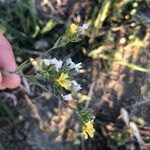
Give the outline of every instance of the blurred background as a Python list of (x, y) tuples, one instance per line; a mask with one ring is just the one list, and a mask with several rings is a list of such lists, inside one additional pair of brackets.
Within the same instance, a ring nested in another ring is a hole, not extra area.
[[(63, 48), (56, 49), (48, 54), (49, 58), (65, 59), (71, 57), (75, 63), (83, 62), (83, 67), (79, 74), (78, 79), (83, 88), (78, 100), (74, 100), (68, 104), (74, 107), (82, 107), (92, 109), (95, 116), (94, 126), (96, 130), (94, 138), (83, 141), (80, 135), (81, 130), (73, 111), (71, 110), (51, 95), (39, 87), (32, 85), (31, 87), (25, 80), (23, 83), (30, 92), (30, 99), (34, 104), (40, 115), (43, 125), (39, 124), (35, 116), (33, 116), (24, 96), (26, 93), (21, 89), (0, 91), (0, 150), (86, 150), (84, 149), (103, 150), (107, 149), (114, 150), (122, 149), (135, 150), (139, 149), (150, 150), (150, 90), (150, 10), (150, 0), (0, 0), (0, 29), (10, 42), (13, 48), (16, 60), (18, 65), (31, 58), (35, 58), (39, 56), (54, 45), (58, 38), (64, 33), (71, 23), (75, 23), (81, 25), (88, 22), (89, 27), (83, 35), (80, 42), (72, 43)], [(136, 140), (136, 139), (126, 135), (123, 128), (124, 124), (119, 118), (121, 106), (125, 108), (129, 111), (131, 120), (138, 122), (141, 135), (145, 143), (141, 147)], [(29, 74), (31, 71), (31, 66), (24, 71), (24, 74)], [(50, 88), (50, 83), (41, 83), (46, 87)]]

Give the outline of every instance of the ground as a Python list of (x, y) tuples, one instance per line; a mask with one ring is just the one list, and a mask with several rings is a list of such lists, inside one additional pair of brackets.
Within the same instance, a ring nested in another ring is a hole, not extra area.
[[(150, 68), (150, 57), (149, 53), (150, 43), (150, 35), (149, 26), (138, 23), (132, 27), (129, 25), (133, 23), (133, 19), (125, 20), (122, 16), (131, 18), (127, 13), (132, 5), (128, 2), (123, 4), (118, 2), (124, 12), (114, 11), (119, 6), (115, 5), (112, 8), (113, 17), (108, 12), (108, 19), (101, 23), (101, 28), (96, 28), (95, 31), (87, 33), (81, 42), (70, 44), (64, 51), (62, 48), (50, 53), (47, 57), (66, 58), (71, 57), (74, 61), (83, 63), (83, 71), (79, 74), (78, 79), (83, 87), (82, 94), (87, 95), (89, 99), (80, 103), (79, 107), (91, 108), (95, 116), (94, 125), (96, 132), (94, 138), (83, 141), (77, 138), (74, 138), (79, 131), (79, 125), (75, 116), (74, 112), (67, 107), (60, 101), (54, 97), (49, 93), (38, 87), (33, 85), (28, 87), (29, 84), (24, 78), (22, 82), (23, 87), (18, 88), (14, 90), (6, 90), (0, 92), (0, 97), (7, 106), (11, 110), (12, 116), (8, 113), (12, 117), (9, 124), (2, 120), (2, 130), (0, 127), (0, 141), (4, 146), (6, 150), (56, 150), (58, 149), (63, 150), (94, 149), (92, 150), (119, 149), (139, 149), (146, 150), (150, 149), (150, 121), (149, 117), (150, 113), (149, 90), (150, 75), (137, 66), (141, 66), (144, 68)], [(106, 9), (101, 7), (102, 3), (98, 1), (66, 1), (56, 1), (50, 1), (44, 4), (45, 1), (39, 6), (40, 1), (36, 1), (37, 13), (46, 20), (52, 19), (58, 22), (58, 26), (44, 35), (31, 39), (34, 44), (29, 48), (30, 39), (26, 39), (23, 41), (16, 42), (17, 37), (11, 39), (14, 46), (14, 48), (19, 47), (23, 48), (23, 51), (14, 50), (17, 57), (25, 60), (31, 57), (39, 56), (42, 52), (53, 44), (55, 39), (61, 34), (72, 20), (80, 24), (84, 21), (93, 20), (89, 14), (95, 9), (96, 16), (99, 8)], [(107, 128), (110, 127), (123, 131), (124, 123), (120, 118), (120, 108), (124, 107), (128, 111), (132, 120), (135, 117), (144, 119), (145, 124), (139, 128), (140, 132), (145, 143), (140, 146), (134, 137), (126, 140), (120, 145), (115, 144), (115, 149), (110, 137), (112, 132)], [(141, 11), (146, 4), (139, 2), (138, 13), (149, 14), (149, 11)], [(33, 68), (29, 67), (24, 72), (24, 74), (29, 74)], [(50, 83), (43, 83), (47, 88), (51, 89)], [(76, 106), (76, 99), (68, 105)], [(135, 36), (134, 39), (130, 40), (130, 35)], [(37, 45), (43, 50), (39, 52), (39, 48), (36, 49)], [(11, 36), (7, 35), (10, 40), (14, 32)], [(24, 87), (28, 88), (25, 91)]]

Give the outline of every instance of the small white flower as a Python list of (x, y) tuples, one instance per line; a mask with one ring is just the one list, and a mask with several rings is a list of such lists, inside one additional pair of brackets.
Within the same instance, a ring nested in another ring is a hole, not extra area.
[(46, 66), (50, 65), (51, 62), (50, 59), (44, 59), (42, 60), (43, 62)]
[(87, 28), (88, 30), (89, 25), (87, 24), (83, 24), (83, 25), (79, 27), (79, 32), (81, 32), (81, 35)]
[(73, 98), (71, 94), (67, 94), (69, 95), (62, 95), (62, 98), (66, 101), (71, 101)]
[(83, 67), (82, 66), (81, 67), (82, 63), (77, 63), (79, 64), (75, 64), (75, 65), (71, 67), (74, 68), (78, 73), (79, 71), (79, 69)]
[(66, 60), (66, 64), (69, 65), (72, 63), (73, 63), (71, 58), (69, 58)]
[(55, 58), (51, 60), (49, 59), (43, 59), (44, 64), (48, 66), (48, 65), (53, 64), (55, 67), (57, 72), (62, 66), (62, 63), (64, 63), (60, 60), (58, 60)]
[(76, 92), (82, 89), (81, 85), (79, 84), (74, 80), (71, 81), (71, 82), (73, 86), (73, 90)]
[(70, 58), (66, 60), (66, 64), (69, 65), (70, 68), (73, 69), (75, 69), (78, 73), (79, 70), (82, 66), (81, 67), (82, 63), (74, 64), (76, 63), (72, 62), (71, 58)]
[(56, 68), (57, 72), (62, 66), (62, 63), (64, 63), (60, 60), (58, 60), (55, 58), (51, 60), (51, 64), (54, 64)]

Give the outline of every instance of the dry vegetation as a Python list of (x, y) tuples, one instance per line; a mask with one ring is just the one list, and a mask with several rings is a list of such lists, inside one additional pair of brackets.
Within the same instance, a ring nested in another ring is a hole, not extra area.
[[(90, 26), (83, 36), (81, 41), (74, 43), (70, 43), (66, 46), (50, 52), (47, 57), (55, 57), (59, 59), (65, 59), (71, 57), (74, 61), (83, 63), (83, 68), (77, 77), (83, 88), (78, 99), (75, 99), (66, 105), (51, 94), (40, 87), (35, 85), (31, 85), (25, 78), (22, 78), (22, 85), (18, 88), (14, 90), (6, 90), (0, 92), (0, 150), (76, 150), (80, 149), (97, 150), (120, 150), (124, 149), (131, 150), (150, 150), (150, 85), (149, 87), (150, 80), (150, 13), (150, 4), (149, 0), (107, 0), (103, 1), (99, 0), (38, 0), (34, 2), (33, 0), (0, 0), (0, 28), (12, 44), (18, 65), (30, 58), (35, 58), (39, 56), (53, 45), (56, 41), (65, 31), (72, 22), (81, 25), (88, 22)], [(90, 138), (84, 142), (79, 135), (80, 131), (80, 127), (75, 114), (70, 108), (85, 108), (92, 109), (95, 117), (94, 126), (96, 130), (94, 138)], [(120, 108), (124, 108), (128, 111), (130, 120), (137, 125), (143, 141), (141, 145), (130, 129), (125, 124), (120, 113)], [(26, 75), (30, 74), (33, 70), (31, 65), (22, 72)], [(51, 82), (41, 82), (46, 88), (51, 89)]]

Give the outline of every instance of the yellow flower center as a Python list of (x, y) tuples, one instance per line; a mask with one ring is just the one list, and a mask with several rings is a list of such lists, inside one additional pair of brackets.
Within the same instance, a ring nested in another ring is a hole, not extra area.
[(90, 121), (86, 123), (85, 123), (83, 127), (82, 128), (82, 134), (86, 140), (88, 138), (88, 134), (92, 139), (94, 136), (94, 134), (95, 130), (91, 121)]
[(71, 81), (67, 78), (69, 78), (68, 74), (63, 73), (62, 72), (59, 78), (59, 79), (56, 80), (59, 84), (67, 90), (71, 87)]

